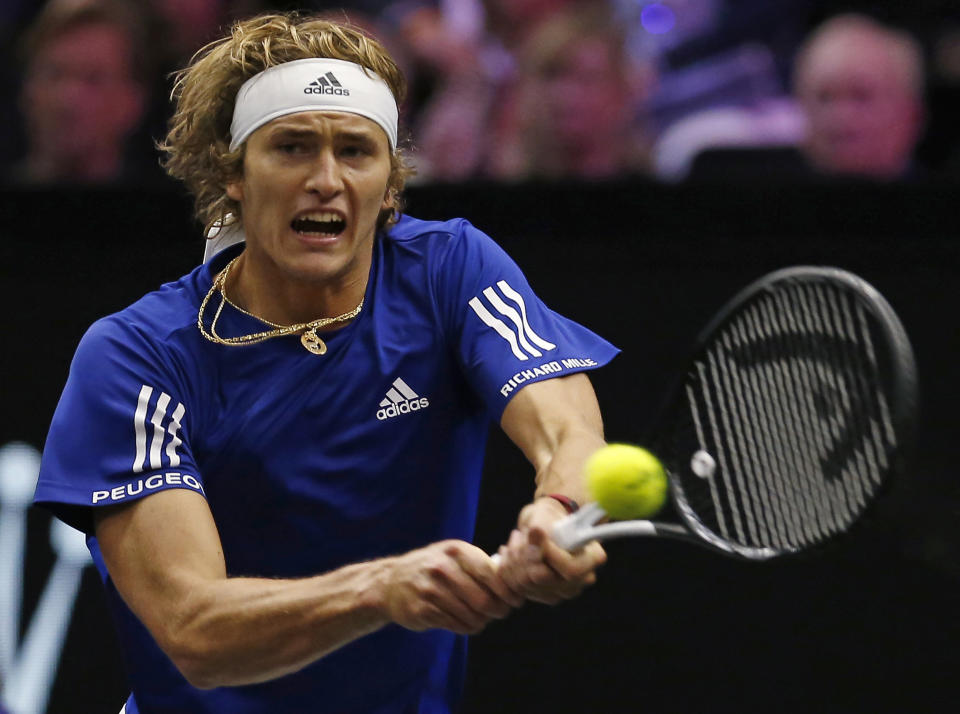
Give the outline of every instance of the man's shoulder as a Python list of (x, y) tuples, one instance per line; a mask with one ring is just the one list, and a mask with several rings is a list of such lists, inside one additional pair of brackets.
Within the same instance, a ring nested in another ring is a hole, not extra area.
[(390, 228), (387, 235), (395, 243), (408, 243), (422, 242), (440, 245), (452, 240), (469, 239), (485, 235), (465, 218), (454, 218), (446, 220), (424, 220), (403, 214), (394, 226)]
[(386, 234), (387, 240), (403, 252), (409, 253), (417, 260), (438, 261), (442, 264), (452, 253), (496, 250), (494, 241), (487, 235), (464, 218), (455, 218), (442, 221), (418, 219), (404, 214), (399, 220)]
[(108, 342), (119, 342), (132, 346), (149, 346), (154, 349), (167, 351), (194, 342), (191, 338), (196, 330), (197, 314), (202, 297), (201, 288), (203, 266), (202, 265), (176, 281), (164, 284), (123, 309), (97, 320), (90, 328), (83, 341)]

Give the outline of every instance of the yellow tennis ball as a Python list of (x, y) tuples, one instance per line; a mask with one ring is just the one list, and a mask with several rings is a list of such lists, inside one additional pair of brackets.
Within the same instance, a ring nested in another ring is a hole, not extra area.
[(606, 512), (612, 519), (641, 519), (650, 517), (660, 510), (666, 500), (668, 488), (666, 473), (662, 464), (651, 452), (633, 445), (613, 443), (602, 447), (589, 457), (585, 465), (588, 493)]

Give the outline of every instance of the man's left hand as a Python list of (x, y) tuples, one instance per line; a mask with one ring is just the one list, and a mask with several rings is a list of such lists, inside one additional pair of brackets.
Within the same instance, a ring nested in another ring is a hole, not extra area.
[(606, 554), (599, 542), (592, 541), (572, 554), (554, 543), (550, 535), (554, 524), (568, 513), (562, 504), (553, 498), (541, 497), (525, 507), (520, 514), (517, 527), (512, 533), (507, 543), (498, 550), (500, 558), (499, 574), (512, 590), (530, 600), (547, 604), (554, 604), (576, 597), (583, 589), (596, 581), (596, 569), (606, 561)]

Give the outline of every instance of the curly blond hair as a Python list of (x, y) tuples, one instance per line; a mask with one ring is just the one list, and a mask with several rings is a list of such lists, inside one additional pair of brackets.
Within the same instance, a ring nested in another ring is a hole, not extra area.
[[(230, 152), (230, 128), (236, 95), (245, 81), (269, 67), (300, 59), (323, 57), (350, 61), (373, 71), (386, 82), (400, 107), (405, 95), (407, 83), (400, 69), (380, 43), (351, 24), (288, 13), (263, 15), (234, 23), (228, 36), (213, 42), (198, 51), (186, 68), (177, 73), (171, 97), (176, 106), (166, 138), (158, 145), (164, 155), (163, 166), (169, 175), (184, 182), (194, 197), (196, 215), (208, 230), (226, 220), (227, 213), (242, 218), (239, 204), (226, 195), (226, 185), (242, 176), (245, 145)], [(381, 228), (395, 221), (405, 183), (414, 171), (403, 149), (398, 147), (391, 155), (391, 172), (387, 188), (394, 193), (394, 208), (381, 212), (377, 225)]]

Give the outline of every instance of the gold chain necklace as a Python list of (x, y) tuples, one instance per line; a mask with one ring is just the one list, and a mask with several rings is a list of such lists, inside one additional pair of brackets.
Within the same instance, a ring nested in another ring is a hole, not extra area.
[[(301, 343), (305, 349), (316, 355), (324, 355), (327, 351), (327, 346), (317, 334), (317, 330), (336, 323), (345, 322), (355, 318), (362, 311), (363, 299), (352, 311), (330, 318), (320, 318), (312, 321), (285, 326), (273, 323), (249, 312), (227, 298), (225, 286), (230, 270), (240, 256), (236, 256), (214, 279), (211, 287), (205, 296), (199, 309), (197, 322), (200, 332), (207, 340), (219, 344), (232, 346), (256, 344), (272, 338), (301, 333)], [(274, 328), (270, 330), (236, 337), (223, 338), (216, 332), (216, 325), (225, 304), (229, 304), (237, 310)], [(210, 300), (216, 292), (220, 292), (221, 300), (215, 312), (208, 331), (204, 325), (204, 314)]]

